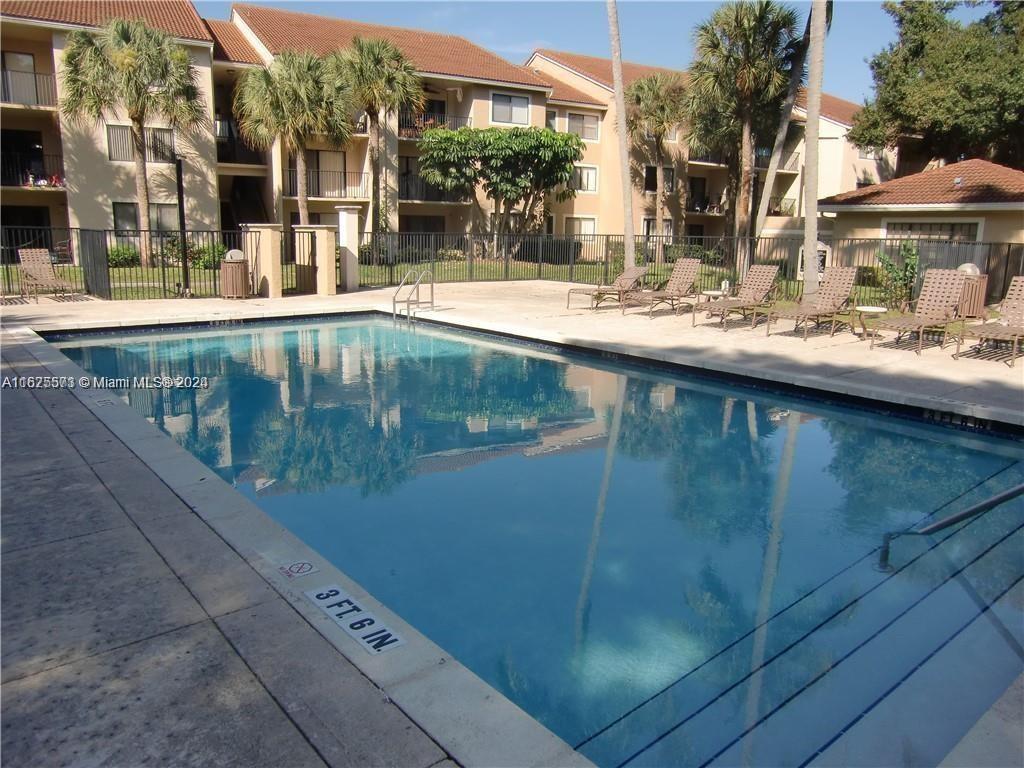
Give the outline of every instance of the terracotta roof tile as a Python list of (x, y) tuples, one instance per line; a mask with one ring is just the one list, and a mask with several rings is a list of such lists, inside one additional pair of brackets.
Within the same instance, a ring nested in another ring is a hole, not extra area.
[(189, 0), (5, 0), (0, 8), (0, 15), (7, 17), (17, 17), (77, 26), (100, 27), (112, 18), (142, 19), (151, 26), (177, 37), (208, 42), (212, 41), (212, 37), (193, 6)]
[(529, 70), (511, 63), (461, 37), (431, 32), (372, 24), (260, 6), (234, 5), (233, 9), (259, 38), (271, 53), (276, 54), (289, 49), (308, 50), (321, 55), (348, 46), (355, 37), (382, 38), (393, 42), (421, 73), (486, 80), (543, 88), (547, 84)]
[(543, 73), (537, 72), (538, 76), (542, 77), (551, 86), (552, 90), (549, 100), (569, 102), (590, 105), (603, 108), (607, 107), (607, 102), (596, 98), (585, 93), (551, 76), (550, 73)]
[[(860, 110), (862, 105), (824, 93), (821, 98), (820, 111), (822, 116), (847, 126), (852, 126), (854, 117)], [(797, 97), (796, 106), (802, 110), (806, 111), (806, 93), (802, 88)]]
[[(535, 53), (539, 54), (593, 80), (609, 89), (613, 88), (612, 64), (611, 59), (547, 49), (538, 49)], [(656, 73), (668, 73), (686, 75), (683, 71), (623, 61), (623, 77), (626, 87), (635, 80)]]
[(990, 203), (1024, 203), (1024, 172), (979, 159), (971, 159), (825, 198), (818, 202), (822, 205), (862, 205), (881, 206), (937, 204)]
[(203, 19), (214, 40), (214, 60), (253, 64), (262, 64), (263, 62), (256, 51), (245, 38), (238, 26), (228, 21)]

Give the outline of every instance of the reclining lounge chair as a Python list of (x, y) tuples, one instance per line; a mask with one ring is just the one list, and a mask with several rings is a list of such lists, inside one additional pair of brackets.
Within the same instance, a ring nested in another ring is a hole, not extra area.
[(699, 259), (691, 258), (684, 258), (676, 261), (671, 274), (664, 287), (658, 290), (628, 292), (622, 304), (624, 313), (627, 303), (649, 304), (649, 316), (653, 318), (653, 309), (660, 304), (667, 304), (677, 315), (682, 305), (694, 307), (698, 299), (696, 284), (701, 263)]
[[(724, 329), (726, 316), (736, 311), (746, 317), (747, 312), (755, 309), (768, 307), (772, 304), (770, 296), (774, 290), (778, 269), (778, 265), (753, 265), (749, 269), (745, 278), (740, 286), (736, 297), (713, 301), (703, 305), (709, 317), (721, 316), (721, 325)], [(693, 315), (695, 324), (696, 310)]]
[(898, 343), (904, 334), (915, 333), (919, 336), (915, 352), (920, 356), (923, 346), (924, 334), (929, 330), (937, 331), (941, 329), (942, 333), (940, 348), (944, 348), (949, 332), (950, 325), (957, 321), (957, 313), (963, 290), (966, 274), (954, 269), (929, 269), (925, 273), (921, 292), (917, 300), (910, 302), (907, 307), (914, 306), (914, 314), (874, 321), (871, 339), (872, 349), (878, 336), (878, 330), (891, 330), (897, 333), (896, 339)]
[(1024, 276), (1014, 276), (1000, 307), (1000, 319), (977, 325), (965, 325), (961, 335), (957, 337), (957, 350), (952, 357), (959, 359), (961, 344), (965, 337), (977, 338), (981, 347), (986, 340), (995, 341), (1009, 341), (1011, 345), (1009, 365), (1013, 367), (1019, 344), (1024, 335)]
[(756, 324), (758, 312), (762, 311), (767, 315), (766, 336), (770, 334), (771, 323), (783, 318), (795, 320), (795, 329), (803, 324), (803, 339), (807, 341), (810, 322), (817, 324), (831, 320), (830, 335), (834, 335), (839, 313), (849, 304), (857, 271), (856, 267), (830, 267), (826, 271), (818, 292), (813, 296), (805, 298), (795, 307), (780, 309), (770, 308), (766, 310), (754, 309), (753, 325)]
[(615, 301), (622, 302), (627, 292), (635, 291), (648, 270), (647, 266), (627, 268), (608, 285), (589, 286), (569, 289), (567, 297), (567, 310), (573, 294), (582, 294), (590, 297), (590, 309), (594, 309), (605, 301)]

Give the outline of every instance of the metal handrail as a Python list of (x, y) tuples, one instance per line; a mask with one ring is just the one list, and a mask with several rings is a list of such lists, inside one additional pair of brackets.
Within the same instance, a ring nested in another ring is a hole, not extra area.
[[(429, 309), (434, 310), (434, 281), (433, 272), (428, 269), (419, 272), (414, 284), (410, 286), (408, 295), (403, 299), (399, 299), (399, 294), (410, 278), (418, 273), (414, 270), (408, 270), (393, 295), (393, 320), (397, 320), (397, 304), (405, 303), (407, 319), (411, 322), (413, 315), (412, 306), (429, 305)], [(420, 288), (425, 277), (429, 278), (430, 295), (428, 300), (421, 300), (420, 295)]]
[(968, 508), (919, 529), (890, 532), (883, 534), (879, 557), (879, 569), (885, 571), (890, 570), (889, 558), (891, 541), (902, 536), (923, 536), (930, 535), (976, 515), (980, 514), (1024, 494), (1024, 484), (1018, 484)]

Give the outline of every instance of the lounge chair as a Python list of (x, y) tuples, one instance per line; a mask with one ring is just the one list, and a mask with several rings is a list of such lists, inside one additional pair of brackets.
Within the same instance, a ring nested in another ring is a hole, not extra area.
[(754, 308), (753, 322), (755, 326), (759, 310), (767, 315), (766, 336), (770, 334), (771, 323), (780, 319), (791, 319), (795, 321), (794, 331), (803, 323), (803, 339), (807, 341), (809, 328), (812, 321), (817, 325), (830, 320), (831, 324), (830, 335), (834, 335), (839, 315), (850, 301), (857, 271), (856, 267), (831, 267), (826, 270), (818, 291), (815, 295), (805, 298), (795, 307), (779, 309), (771, 308), (764, 310), (760, 308)]
[[(722, 299), (710, 302), (703, 306), (709, 317), (721, 315), (721, 325), (725, 328), (725, 320), (728, 314), (737, 312), (746, 317), (747, 312), (756, 309), (771, 306), (771, 296), (775, 287), (775, 282), (779, 269), (777, 265), (752, 265), (739, 288), (735, 298)], [(695, 325), (696, 309), (693, 315)]]
[(961, 298), (966, 274), (954, 269), (929, 269), (925, 273), (921, 292), (917, 300), (907, 303), (906, 310), (913, 304), (914, 310), (912, 315), (880, 319), (874, 322), (871, 337), (871, 349), (874, 345), (880, 330), (891, 330), (897, 333), (897, 343), (907, 333), (917, 333), (918, 339), (916, 354), (921, 354), (925, 332), (929, 330), (937, 331), (941, 328), (942, 334), (940, 348), (944, 348), (951, 324), (957, 321), (957, 313)]
[(72, 295), (76, 292), (71, 283), (59, 277), (55, 272), (49, 249), (17, 249), (20, 266), (22, 295), (30, 291), (38, 304), (39, 292), (48, 292), (63, 295)]
[(701, 263), (697, 258), (683, 258), (677, 260), (665, 285), (658, 290), (629, 292), (622, 303), (623, 313), (627, 304), (631, 302), (649, 305), (649, 316), (653, 318), (653, 309), (660, 304), (667, 304), (677, 315), (682, 304), (688, 305), (692, 308), (697, 303), (698, 297), (696, 286)]
[(979, 348), (983, 345), (985, 340), (996, 341), (1009, 341), (1011, 345), (1010, 367), (1013, 367), (1020, 340), (1024, 337), (1024, 276), (1014, 276), (1000, 307), (1000, 320), (976, 325), (965, 325), (961, 334), (957, 338), (957, 350), (952, 357), (959, 359), (961, 343), (967, 336), (979, 339)]
[(600, 285), (569, 289), (567, 297), (567, 310), (573, 294), (583, 294), (590, 296), (590, 309), (594, 309), (604, 301), (614, 300), (622, 302), (626, 293), (635, 290), (648, 271), (647, 267), (628, 267), (608, 285)]

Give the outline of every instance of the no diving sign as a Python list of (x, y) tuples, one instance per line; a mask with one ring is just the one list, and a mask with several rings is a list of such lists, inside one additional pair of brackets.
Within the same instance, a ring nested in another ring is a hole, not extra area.
[(310, 562), (306, 561), (299, 561), (280, 565), (278, 569), (280, 573), (290, 579), (292, 579), (318, 572), (318, 568)]
[(320, 608), (340, 627), (363, 647), (368, 653), (377, 654), (405, 644), (404, 640), (373, 614), (363, 608), (361, 604), (339, 586), (334, 584), (304, 592), (312, 603)]

